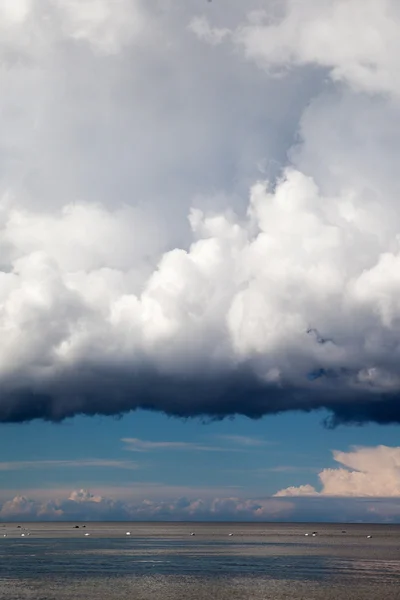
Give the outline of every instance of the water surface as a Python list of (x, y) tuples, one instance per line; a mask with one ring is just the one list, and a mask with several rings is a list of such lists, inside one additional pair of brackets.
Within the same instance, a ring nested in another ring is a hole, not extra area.
[(190, 600), (221, 599), (253, 600), (316, 599), (398, 599), (400, 595), (400, 526), (367, 525), (199, 523), (46, 523), (24, 524), (6, 524), (0, 527), (0, 600), (26, 599), (41, 600), (83, 598), (87, 600), (112, 600), (130, 598), (139, 600), (184, 599)]

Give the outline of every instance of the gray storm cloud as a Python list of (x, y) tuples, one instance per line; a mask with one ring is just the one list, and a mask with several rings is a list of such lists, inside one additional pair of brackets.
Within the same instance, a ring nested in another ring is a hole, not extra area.
[(34, 1), (2, 2), (0, 25), (1, 80), (4, 91), (0, 100), (0, 333), (0, 420), (20, 421), (38, 418), (57, 420), (77, 414), (115, 414), (141, 407), (180, 416), (245, 414), (251, 417), (288, 410), (329, 409), (333, 422), (399, 422), (400, 223), (397, 157), (400, 148), (399, 111), (399, 56), (400, 12), (395, 2), (352, 1), (297, 2), (241, 1), (215, 4), (143, 2), (136, 0)]

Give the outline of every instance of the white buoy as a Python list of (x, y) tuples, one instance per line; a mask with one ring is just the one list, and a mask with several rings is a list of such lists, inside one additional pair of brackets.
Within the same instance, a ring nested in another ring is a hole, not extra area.
[(22, 532), (21, 537), (25, 537), (25, 534), (23, 533)]

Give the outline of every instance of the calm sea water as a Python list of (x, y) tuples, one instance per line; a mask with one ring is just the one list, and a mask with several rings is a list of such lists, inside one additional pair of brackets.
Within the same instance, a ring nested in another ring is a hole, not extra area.
[(26, 599), (37, 600), (67, 599), (104, 600), (212, 600), (281, 600), (312, 599), (380, 600), (400, 598), (400, 526), (295, 524), (209, 524), (101, 523), (71, 524), (37, 523), (0, 525), (0, 600)]

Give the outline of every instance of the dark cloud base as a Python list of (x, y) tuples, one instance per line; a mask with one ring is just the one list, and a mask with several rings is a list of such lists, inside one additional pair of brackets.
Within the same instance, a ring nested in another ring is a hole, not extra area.
[(78, 415), (100, 415), (117, 416), (138, 409), (162, 412), (171, 416), (183, 418), (197, 417), (218, 420), (237, 415), (258, 419), (264, 416), (291, 411), (304, 411), (327, 410), (330, 414), (323, 423), (330, 428), (343, 424), (363, 424), (369, 422), (384, 424), (400, 423), (400, 400), (398, 394), (381, 394), (365, 391), (350, 395), (347, 388), (338, 381), (331, 387), (315, 382), (302, 389), (291, 387), (269, 385), (259, 381), (255, 376), (243, 371), (223, 375), (175, 377), (161, 375), (152, 371), (127, 374), (126, 370), (93, 367), (66, 375), (45, 387), (25, 387), (3, 389), (0, 398), (0, 422), (7, 423), (25, 422), (37, 419), (56, 422)]

